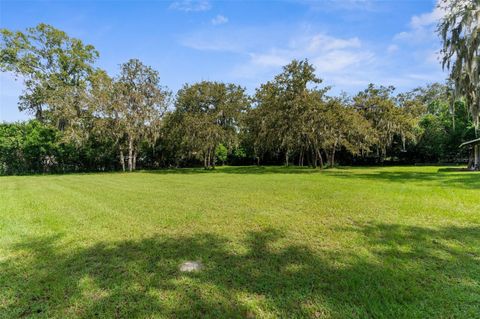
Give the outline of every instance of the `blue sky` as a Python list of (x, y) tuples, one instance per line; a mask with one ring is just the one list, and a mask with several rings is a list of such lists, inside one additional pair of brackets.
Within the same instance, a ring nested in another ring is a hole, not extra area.
[[(97, 66), (107, 70), (112, 76), (117, 74), (119, 64), (131, 58), (138, 58), (159, 71), (162, 83), (175, 92), (184, 84), (204, 80), (216, 80), (241, 84), (252, 94), (258, 85), (272, 78), (292, 59), (308, 58), (317, 68), (317, 75), (324, 80), (324, 84), (333, 86), (332, 93), (346, 92), (352, 94), (372, 83), (395, 86), (399, 92), (435, 81), (443, 81), (445, 77), (437, 58), (440, 42), (434, 31), (436, 22), (441, 14), (435, 7), (435, 0), (385, 1), (361, 0), (321, 1), (210, 1), (206, 0), (153, 1), (10, 1), (0, 0), (0, 27), (20, 31), (42, 22), (50, 24), (96, 47), (100, 54)], [(18, 111), (17, 102), (22, 90), (22, 81), (15, 81), (11, 74), (3, 73), (0, 77), (0, 121), (14, 121), (30, 117)]]

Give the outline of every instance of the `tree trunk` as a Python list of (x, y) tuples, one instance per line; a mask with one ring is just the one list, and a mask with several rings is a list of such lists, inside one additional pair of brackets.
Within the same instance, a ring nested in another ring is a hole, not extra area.
[(317, 152), (320, 163), (320, 168), (323, 169), (324, 164), (322, 154), (321, 156), (321, 151), (317, 149)]
[(133, 170), (133, 139), (129, 137), (128, 155), (128, 168), (130, 172)]
[(480, 170), (480, 145), (475, 145), (474, 148), (474, 165), (473, 165), (475, 170)]
[(260, 158), (258, 150), (254, 145), (254, 155), (256, 159), (256, 165), (259, 166), (260, 166)]
[(207, 155), (205, 152), (204, 157), (204, 169), (207, 169), (208, 168), (207, 163)]
[(451, 109), (452, 113), (451, 111), (452, 117), (452, 126), (454, 133), (456, 129), (456, 123), (455, 119), (456, 121), (455, 112), (455, 101), (452, 105), (452, 111)]
[(382, 147), (380, 155), (380, 163), (383, 164), (386, 158), (387, 153), (386, 148), (387, 147)]
[(136, 164), (137, 154), (136, 149), (133, 153), (133, 160), (132, 158), (133, 166), (133, 170), (136, 170)]
[(39, 107), (36, 107), (36, 111), (35, 116), (38, 121), (43, 122), (44, 118), (43, 120), (43, 111), (41, 106), (37, 106)]
[(330, 166), (333, 167), (334, 167), (335, 161), (335, 155), (337, 142), (335, 142), (333, 147), (331, 156), (330, 161), (331, 159)]
[(120, 150), (120, 162), (122, 169), (123, 172), (125, 172), (125, 160), (123, 150)]
[(207, 156), (207, 169), (209, 169), (211, 165), (211, 153), (210, 149), (208, 149)]
[(216, 150), (212, 150), (211, 153), (211, 163), (212, 169), (215, 169), (216, 164), (215, 151)]
[(287, 166), (288, 168), (289, 164), (289, 157), (288, 150), (285, 154), (285, 166)]

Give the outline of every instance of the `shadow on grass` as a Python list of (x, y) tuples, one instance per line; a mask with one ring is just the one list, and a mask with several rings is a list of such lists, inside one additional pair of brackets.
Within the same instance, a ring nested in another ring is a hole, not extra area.
[(361, 173), (361, 169), (356, 168), (351, 172), (343, 172), (332, 170), (326, 170), (323, 174), (330, 176), (352, 179), (362, 179), (376, 181), (382, 181), (402, 183), (426, 183), (425, 186), (439, 186), (470, 189), (480, 189), (480, 172), (470, 172), (454, 173), (444, 169), (440, 169), (436, 172), (395, 171), (374, 171), (367, 173)]
[(181, 168), (169, 169), (149, 170), (143, 171), (148, 173), (163, 174), (217, 174), (221, 173), (226, 174), (251, 174), (255, 175), (260, 174), (305, 174), (318, 173), (322, 171), (322, 170), (309, 167), (289, 166), (290, 167), (280, 166), (219, 166), (214, 169), (206, 170), (202, 168)]
[[(480, 313), (480, 265), (479, 261), (480, 227), (449, 227), (438, 229), (381, 224), (340, 229), (357, 237), (364, 252), (326, 249), (313, 250), (306, 245), (287, 245), (281, 232), (270, 229), (248, 233), (242, 242), (234, 243), (223, 237), (206, 233), (183, 237), (155, 237), (134, 241), (123, 241), (112, 243), (99, 243), (91, 247), (73, 250), (61, 245), (58, 237), (31, 238), (15, 246), (16, 258), (2, 260), (0, 278), (0, 313), (9, 318), (24, 317), (138, 318), (163, 317), (188, 318), (283, 317), (404, 318), (447, 317), (473, 317)], [(180, 273), (178, 266), (188, 260), (200, 260), (206, 267), (198, 273)]]
[(306, 167), (299, 167), (293, 166), (289, 167), (279, 166), (228, 166), (226, 167), (220, 167), (214, 170), (206, 170), (199, 168), (186, 168), (143, 171), (147, 173), (160, 174), (248, 174), (256, 175), (261, 174), (314, 174), (318, 173), (328, 176), (352, 179), (363, 179), (375, 181), (383, 181), (403, 183), (422, 183), (426, 182), (425, 186), (439, 186), (456, 187), (470, 189), (480, 189), (480, 173), (467, 171), (457, 168), (441, 168), (434, 172), (429, 172), (400, 170), (389, 170), (385, 167), (376, 171), (374, 167), (342, 167), (333, 169), (326, 169), (322, 170)]

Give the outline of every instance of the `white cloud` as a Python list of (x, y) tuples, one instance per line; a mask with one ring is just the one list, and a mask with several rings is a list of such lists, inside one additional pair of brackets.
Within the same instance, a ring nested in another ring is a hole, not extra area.
[(308, 50), (311, 51), (315, 51), (319, 50), (326, 51), (339, 49), (354, 48), (358, 48), (361, 46), (361, 42), (357, 37), (348, 39), (342, 39), (329, 36), (325, 34), (318, 34), (309, 39), (309, 43)]
[(352, 67), (360, 66), (358, 65), (363, 64), (369, 64), (373, 62), (375, 57), (373, 53), (366, 51), (350, 51), (335, 50), (321, 54), (314, 58), (312, 61), (316, 68), (318, 72), (322, 74), (327, 73), (331, 73), (340, 71), (344, 71)]
[(222, 28), (207, 28), (196, 30), (190, 33), (180, 35), (178, 40), (183, 46), (197, 50), (206, 51), (231, 52), (244, 54), (248, 54), (256, 50), (260, 47), (263, 47), (276, 36), (275, 28), (262, 27), (264, 28), (253, 27), (235, 28), (231, 26), (226, 26)]
[(271, 61), (279, 61), (288, 62), (293, 59), (301, 59), (306, 58), (310, 59), (317, 69), (317, 72), (322, 74), (342, 71), (350, 67), (363, 63), (368, 63), (374, 58), (374, 54), (363, 48), (360, 39), (356, 38), (339, 38), (328, 35), (324, 33), (320, 33), (290, 41), (290, 47), (286, 48), (273, 50), (269, 57)]
[(219, 25), (227, 23), (229, 20), (228, 18), (222, 15), (218, 15), (210, 21), (214, 25)]
[(432, 77), (432, 76), (428, 74), (418, 73), (411, 73), (406, 75), (407, 77), (415, 80), (419, 80), (423, 81), (428, 82), (435, 80), (440, 80), (436, 77)]
[(436, 25), (445, 14), (445, 11), (441, 8), (436, 5), (431, 12), (425, 13), (418, 15), (413, 16), (410, 20), (409, 25), (409, 29), (396, 34), (394, 37), (394, 41), (403, 41), (409, 43), (418, 43), (437, 38), (436, 29)]
[(261, 54), (254, 53), (250, 54), (250, 62), (256, 65), (264, 67), (280, 67), (285, 65), (289, 63), (289, 59), (284, 56), (289, 54), (283, 54), (279, 52), (273, 52), (271, 53)]
[(383, 9), (384, 5), (381, 1), (367, 0), (324, 0), (320, 1), (310, 0), (291, 0), (291, 1), (302, 4), (308, 6), (311, 10), (318, 11), (366, 11), (370, 12), (379, 11)]
[[(207, 28), (182, 36), (180, 40), (182, 45), (198, 50), (222, 52), (235, 55), (234, 59), (238, 61), (225, 76), (230, 81), (246, 83), (254, 87), (270, 79), (281, 71), (281, 68), (294, 59), (307, 59), (315, 66), (317, 75), (325, 80), (325, 84), (334, 87), (333, 92), (340, 90), (355, 92), (363, 88), (370, 83), (396, 86), (401, 90), (407, 90), (432, 81), (442, 81), (444, 77), (439, 64), (435, 62), (435, 52), (438, 52), (438, 40), (431, 36), (428, 40), (418, 43), (395, 40), (389, 43), (368, 42), (357, 36), (339, 37), (332, 34), (316, 30), (310, 25), (301, 24), (294, 28), (275, 25), (255, 27), (234, 28), (230, 25), (223, 28)], [(413, 25), (426, 29), (427, 17), (420, 19), (412, 19), (405, 32), (411, 31)]]
[[(317, 75), (325, 80), (325, 84), (334, 87), (333, 93), (343, 90), (356, 92), (371, 83), (396, 86), (400, 91), (410, 89), (428, 82), (442, 81), (444, 76), (438, 63), (434, 63), (436, 56), (430, 48), (424, 48), (418, 50), (404, 51), (401, 45), (391, 44), (386, 49), (389, 54), (385, 54), (385, 47), (363, 42), (359, 37), (347, 38), (336, 37), (325, 33), (318, 33), (307, 36), (292, 36), (284, 46), (279, 45), (273, 46), (266, 50), (255, 49), (248, 54), (248, 59), (242, 64), (235, 67), (230, 75), (243, 81), (263, 78), (269, 79), (275, 74), (281, 71), (281, 67), (287, 64), (293, 59), (302, 59), (307, 58), (315, 66)], [(396, 52), (402, 55), (390, 55)]]
[(403, 57), (411, 61), (419, 68), (423, 68), (431, 71), (429, 76), (425, 70), (425, 75), (406, 76), (407, 79), (418, 79), (435, 78), (438, 82), (443, 79), (438, 77), (444, 73), (441, 71), (439, 50), (440, 52), (440, 40), (436, 31), (437, 25), (440, 20), (445, 14), (445, 10), (436, 5), (431, 11), (426, 13), (415, 15), (410, 19), (408, 26), (405, 31), (397, 33), (393, 38), (393, 42), (386, 51), (390, 52), (390, 48), (396, 47), (396, 51), (402, 48), (401, 53)]
[(207, 0), (178, 0), (171, 3), (170, 8), (171, 9), (187, 12), (203, 11), (207, 11), (210, 10), (211, 6), (210, 2)]
[(220, 51), (233, 53), (247, 58), (244, 62), (233, 67), (230, 76), (241, 81), (247, 81), (269, 76), (278, 72), (293, 59), (308, 59), (315, 67), (318, 75), (323, 78), (331, 79), (334, 85), (363, 85), (368, 84), (369, 76), (375, 66), (377, 57), (373, 51), (366, 47), (358, 37), (350, 37), (346, 38), (338, 37), (322, 32), (312, 33), (304, 28), (299, 30), (282, 31), (267, 29), (252, 29), (236, 30), (224, 29), (213, 32), (210, 28), (204, 32), (198, 31), (180, 40), (183, 45), (197, 50), (208, 51)]
[(403, 31), (396, 34), (395, 35), (393, 39), (396, 41), (399, 40), (408, 40), (408, 39), (413, 37), (413, 33), (411, 32)]
[(426, 13), (412, 17), (410, 22), (410, 26), (414, 29), (423, 28), (421, 27), (431, 26), (432, 24), (436, 24), (444, 15), (445, 13), (441, 8), (437, 7), (435, 7), (433, 11), (428, 13)]
[(348, 85), (369, 83), (365, 79), (366, 73), (359, 70), (364, 70), (375, 63), (375, 54), (368, 49), (364, 48), (360, 38), (339, 38), (323, 33), (318, 33), (313, 35), (303, 36), (294, 36), (287, 41), (288, 44), (284, 46), (274, 46), (264, 50), (259, 49), (249, 52), (247, 61), (244, 63), (235, 67), (232, 72), (232, 76), (243, 79), (253, 79), (280, 71), (281, 67), (288, 64), (292, 59), (303, 59), (308, 58), (311, 63), (315, 66), (317, 74), (321, 77), (328, 78), (333, 81), (335, 85), (340, 85), (348, 82)]
[(390, 54), (392, 54), (398, 51), (399, 50), (399, 46), (395, 44), (392, 44), (387, 47), (387, 52)]

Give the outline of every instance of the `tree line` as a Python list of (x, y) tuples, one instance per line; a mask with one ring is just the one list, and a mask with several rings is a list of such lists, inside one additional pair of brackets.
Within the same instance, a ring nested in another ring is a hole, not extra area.
[(24, 90), (19, 99), (19, 109), (35, 116), (31, 121), (0, 124), (0, 174), (19, 174), (43, 172), (126, 170), (132, 171), (138, 168), (174, 167), (203, 165), (207, 170), (221, 164), (278, 164), (323, 167), (345, 164), (411, 163), (416, 162), (464, 161), (470, 158), (469, 152), (458, 148), (459, 143), (475, 137), (475, 123), (469, 99), (455, 96), (455, 83), (433, 84), (396, 95), (394, 87), (371, 85), (351, 97), (346, 94), (333, 95), (317, 76), (313, 65), (307, 60), (294, 60), (283, 68), (282, 72), (256, 89), (252, 96), (237, 84), (207, 81), (184, 85), (175, 95), (160, 83), (159, 72), (137, 59), (132, 59), (120, 65), (118, 73), (114, 78), (94, 65), (100, 54), (94, 48), (49, 25), (40, 24), (23, 32), (2, 29), (0, 70), (13, 73), (24, 82)]

